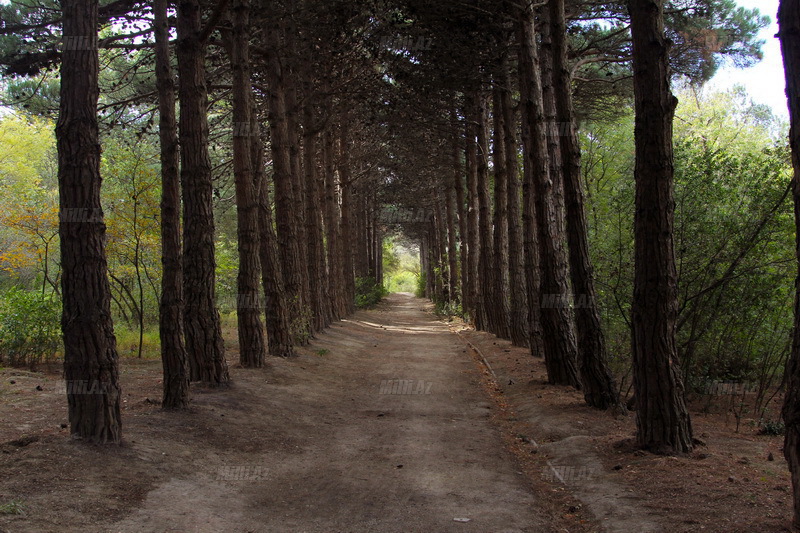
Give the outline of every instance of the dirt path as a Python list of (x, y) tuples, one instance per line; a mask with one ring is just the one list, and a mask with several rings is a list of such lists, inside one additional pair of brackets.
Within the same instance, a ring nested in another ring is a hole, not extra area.
[[(199, 450), (191, 459), (199, 468), (190, 475), (173, 477), (150, 491), (140, 509), (111, 527), (119, 532), (186, 531), (266, 532), (403, 531), (514, 532), (546, 530), (536, 517), (536, 502), (488, 419), (489, 407), (479, 389), (474, 365), (447, 327), (420, 310), (424, 301), (401, 295), (392, 295), (381, 312), (364, 312), (336, 325), (312, 344), (317, 353), (305, 361), (277, 361), (273, 372), (263, 372), (260, 384), (238, 375), (234, 391), (212, 395), (226, 405), (223, 433), (231, 432), (231, 448), (241, 444), (241, 432), (268, 435), (278, 432), (287, 435), (287, 440), (272, 446), (269, 441), (240, 450)], [(283, 411), (290, 416), (279, 421), (269, 414)], [(239, 412), (232, 404), (249, 405)]]
[[(121, 448), (93, 448), (70, 442), (64, 429), (53, 429), (65, 417), (62, 392), (57, 391), (55, 378), (41, 385), (41, 375), (4, 375), (0, 413), (8, 415), (10, 424), (1, 426), (0, 501), (19, 500), (25, 507), (23, 515), (0, 515), (0, 531), (206, 532), (550, 532), (527, 479), (517, 468), (490, 416), (495, 408), (481, 389), (479, 371), (458, 337), (422, 309), (426, 302), (408, 295), (393, 295), (376, 310), (359, 312), (320, 335), (297, 359), (272, 359), (264, 370), (231, 369), (235, 385), (227, 391), (194, 390), (193, 407), (189, 413), (165, 413), (147, 399), (159, 397), (159, 362), (124, 362), (123, 371), (125, 442)], [(15, 425), (11, 418), (20, 411), (38, 414)], [(36, 437), (20, 446), (9, 440), (24, 435)]]

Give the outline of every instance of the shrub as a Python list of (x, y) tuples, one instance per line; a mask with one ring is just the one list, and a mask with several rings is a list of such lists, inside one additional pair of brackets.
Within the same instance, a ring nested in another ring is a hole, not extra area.
[(17, 289), (11, 289), (4, 294), (0, 307), (0, 361), (16, 367), (23, 366), (35, 367), (37, 363), (52, 361), (61, 347), (60, 302), (50, 297), (45, 297), (38, 293)]
[(425, 296), (427, 280), (426, 279), (426, 273), (421, 271), (417, 277), (417, 284), (415, 294), (416, 297), (420, 298), (424, 298)]
[(355, 304), (357, 308), (368, 308), (373, 306), (379, 302), (387, 293), (384, 287), (376, 282), (374, 278), (368, 277), (356, 278), (356, 285)]

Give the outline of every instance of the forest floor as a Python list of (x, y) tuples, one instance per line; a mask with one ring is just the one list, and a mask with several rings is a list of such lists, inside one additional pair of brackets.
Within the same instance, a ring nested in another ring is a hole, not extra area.
[[(584, 406), (579, 392), (544, 384), (544, 362), (496, 337), (434, 318), (426, 301), (406, 295), (392, 295), (375, 309), (358, 312), (319, 335), (293, 359), (270, 359), (265, 369), (249, 370), (238, 367), (235, 342), (228, 349), (233, 386), (220, 390), (194, 388), (191, 410), (179, 414), (159, 410), (161, 361), (122, 359), (124, 443), (118, 447), (87, 446), (68, 439), (63, 386), (59, 374), (0, 369), (0, 532), (451, 532), (500, 532), (788, 531), (791, 502), (788, 472), (781, 454), (782, 437), (759, 436), (746, 419), (738, 431), (724, 410), (704, 408), (693, 413), (694, 431), (703, 444), (686, 457), (663, 457), (640, 452), (633, 447), (634, 417), (597, 412)], [(236, 339), (235, 330), (226, 330), (226, 339)]]

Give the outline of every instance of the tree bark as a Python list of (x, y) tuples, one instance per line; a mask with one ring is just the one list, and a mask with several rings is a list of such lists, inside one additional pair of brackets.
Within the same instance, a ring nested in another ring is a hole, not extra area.
[(493, 277), (491, 297), (487, 302), (488, 313), (492, 316), (490, 320), (495, 329), (494, 334), (505, 339), (510, 339), (509, 322), (510, 308), (508, 222), (507, 164), (508, 160), (505, 153), (507, 147), (505, 138), (506, 130), (501, 100), (503, 90), (496, 77), (493, 92), (493, 116), (494, 124), (493, 155), (494, 175), (493, 250), (492, 265), (490, 271)]
[[(68, 412), (71, 436), (93, 443), (119, 443), (121, 438), (120, 395), (118, 358), (110, 308), (110, 292), (105, 251), (105, 228), (100, 200), (100, 150), (97, 114), (99, 64), (97, 31), (98, 17), (98, 4), (96, 0), (64, 0), (62, 4), (63, 38), (59, 116), (56, 127), (60, 213), (59, 233), (61, 246), (62, 327), (64, 346), (64, 374), (67, 386)], [(86, 394), (84, 383), (99, 393)]]
[(286, 69), (279, 52), (284, 49), (281, 37), (281, 19), (275, 16), (269, 27), (265, 29), (266, 44), (269, 48), (267, 61), (269, 84), (269, 114), (270, 142), (273, 159), (273, 179), (275, 187), (275, 214), (277, 225), (277, 241), (282, 273), (290, 315), (290, 324), (296, 343), (306, 343), (305, 325), (302, 311), (306, 304), (303, 300), (301, 274), (301, 264), (297, 230), (298, 222), (296, 215), (294, 191), (291, 156), (291, 139), (288, 119)]
[[(538, 49), (534, 36), (532, 4), (526, 3), (519, 21), (520, 60), (519, 71), (526, 173), (528, 200), (535, 202), (535, 208), (525, 205), (529, 216), (535, 216), (538, 241), (538, 262), (529, 251), (526, 265), (529, 295), (529, 310), (533, 323), (538, 313), (541, 317), (541, 334), (537, 333), (534, 324), (531, 329), (531, 350), (543, 347), (549, 382), (553, 384), (568, 385), (579, 388), (576, 364), (576, 345), (570, 322), (569, 307), (561, 305), (563, 296), (567, 294), (566, 253), (564, 249), (563, 221), (560, 217), (554, 201), (555, 187), (550, 171), (547, 141), (547, 128), (541, 78), (538, 66)], [(537, 295), (535, 277), (535, 262), (539, 263), (540, 271), (539, 290)], [(528, 236), (525, 248), (533, 244)], [(541, 336), (542, 342), (539, 347), (536, 336)]]
[(517, 116), (513, 103), (512, 92), (512, 83), (507, 60), (502, 67), (500, 78), (501, 90), (500, 102), (503, 119), (505, 147), (507, 186), (508, 263), (509, 272), (510, 304), (509, 332), (513, 345), (529, 347), (529, 317), (523, 247), (523, 234), (521, 224), (521, 188), (518, 159)]
[(168, 0), (154, 0), (154, 21), (156, 76), (159, 110), (159, 131), (162, 185), (161, 212), (162, 268), (161, 297), (159, 307), (159, 327), (163, 373), (163, 387), (162, 408), (167, 409), (182, 409), (189, 406), (189, 368), (183, 333), (184, 311), (180, 211), (179, 150), (175, 106), (175, 91), (170, 57), (168, 13)]
[(784, 454), (791, 473), (793, 488), (794, 527), (800, 530), (800, 0), (781, 0), (778, 14), (779, 32), (785, 72), (787, 98), (790, 117), (790, 143), (794, 173), (792, 183), (796, 238), (796, 248), (795, 253), (798, 263), (798, 274), (795, 281), (794, 320), (792, 350), (786, 370), (787, 386), (782, 410), (782, 414), (785, 425)]
[(264, 365), (265, 351), (264, 329), (260, 316), (261, 309), (259, 286), (260, 265), (259, 258), (259, 206), (252, 157), (252, 146), (257, 130), (252, 129), (251, 100), (252, 86), (250, 64), (249, 42), (250, 0), (232, 0), (232, 21), (231, 66), (233, 75), (232, 102), (233, 126), (233, 163), (236, 197), (239, 268), (237, 279), (237, 316), (240, 363), (245, 368), (259, 368)]
[(215, 255), (212, 172), (208, 152), (207, 95), (205, 77), (205, 46), (201, 39), (201, 9), (198, 0), (179, 0), (177, 22), (177, 49), (180, 111), (179, 130), (181, 154), (181, 184), (183, 192), (184, 232), (184, 289), (186, 301), (184, 320), (186, 346), (190, 364), (190, 379), (215, 386), (227, 384), (229, 379), (219, 316), (215, 300)]
[[(265, 323), (267, 335), (268, 353), (273, 356), (286, 357), (294, 355), (293, 342), (290, 326), (290, 313), (285, 292), (276, 236), (273, 224), (273, 216), (268, 183), (264, 175), (264, 145), (260, 141), (252, 143), (255, 179), (259, 192), (259, 255), (265, 301)], [(253, 131), (258, 131), (259, 125), (255, 119), (253, 123)]]
[(352, 222), (352, 205), (353, 187), (350, 164), (350, 119), (346, 114), (340, 125), (338, 146), (339, 150), (338, 163), (340, 183), (341, 207), (341, 219), (340, 223), (341, 233), (341, 245), (343, 252), (343, 278), (342, 283), (344, 294), (344, 311), (348, 315), (355, 311), (354, 248)]
[(672, 122), (677, 101), (670, 91), (668, 42), (663, 32), (663, 0), (630, 0), (628, 4), (633, 42), (636, 159), (635, 174), (636, 187), (634, 232), (635, 236), (635, 268), (632, 316), (632, 341), (638, 442), (642, 447), (659, 452), (689, 452), (692, 447), (691, 423), (685, 400), (675, 341), (675, 322), (677, 314), (677, 278), (673, 245), (673, 165)]
[(479, 308), (482, 307), (479, 302), (479, 268), (480, 246), (478, 190), (478, 161), (477, 131), (478, 125), (477, 108), (478, 104), (475, 93), (465, 95), (465, 143), (466, 183), (467, 239), (467, 262), (465, 280), (469, 283), (466, 288), (468, 296), (465, 300), (469, 306), (465, 311), (477, 329), (482, 329), (484, 321), (483, 317), (479, 317)]
[(572, 288), (575, 302), (575, 318), (577, 331), (579, 372), (584, 397), (588, 405), (600, 409), (606, 409), (620, 405), (617, 390), (607, 362), (606, 344), (601, 326), (588, 243), (588, 233), (584, 203), (584, 195), (581, 168), (581, 155), (572, 96), (571, 77), (567, 61), (567, 32), (564, 0), (551, 0), (549, 5), (553, 51), (553, 82), (556, 99), (556, 121), (562, 159), (562, 168), (566, 207), (567, 233)]

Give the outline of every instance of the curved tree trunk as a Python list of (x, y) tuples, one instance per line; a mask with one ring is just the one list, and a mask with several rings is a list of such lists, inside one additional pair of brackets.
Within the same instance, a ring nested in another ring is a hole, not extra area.
[(161, 208), (162, 270), (161, 297), (159, 307), (159, 326), (163, 372), (163, 391), (162, 408), (167, 409), (187, 408), (189, 401), (189, 368), (183, 333), (183, 303), (182, 246), (181, 240), (180, 211), (179, 155), (175, 106), (175, 91), (170, 58), (168, 14), (168, 0), (155, 0), (153, 7), (154, 13), (155, 55), (159, 110), (159, 132), (161, 159), (162, 191)]
[(578, 365), (584, 397), (588, 405), (602, 410), (619, 405), (617, 389), (607, 363), (606, 343), (601, 326), (588, 243), (588, 232), (584, 204), (581, 168), (581, 155), (572, 97), (571, 77), (567, 63), (567, 33), (564, 0), (551, 0), (549, 5), (553, 51), (553, 82), (556, 99), (557, 123), (562, 159), (562, 168), (566, 207), (567, 234), (569, 253), (571, 281), (575, 304), (575, 316), (578, 346)]
[(243, 367), (258, 368), (264, 366), (265, 354), (264, 328), (260, 316), (261, 307), (259, 285), (260, 264), (259, 259), (259, 207), (252, 158), (252, 145), (256, 131), (252, 128), (251, 79), (249, 41), (250, 0), (234, 0), (231, 8), (233, 25), (231, 49), (231, 65), (233, 73), (232, 103), (233, 125), (233, 162), (236, 197), (239, 268), (237, 279), (237, 316), (240, 362)]
[(784, 444), (784, 455), (788, 463), (791, 473), (793, 488), (794, 526), (800, 529), (800, 0), (781, 0), (778, 16), (779, 32), (785, 71), (786, 87), (790, 117), (790, 141), (794, 174), (792, 182), (796, 238), (796, 257), (798, 261), (798, 275), (795, 281), (794, 320), (792, 350), (787, 369), (787, 387), (782, 412), (786, 430)]
[[(105, 228), (100, 200), (100, 150), (97, 115), (99, 61), (97, 32), (98, 4), (96, 0), (62, 0), (63, 42), (59, 116), (56, 128), (60, 213), (59, 233), (61, 246), (62, 327), (64, 347), (64, 374), (67, 385), (68, 411), (71, 435), (89, 442), (102, 443), (119, 443), (121, 436), (120, 397), (118, 358), (110, 308), (110, 292), (105, 251)], [(83, 383), (100, 393), (87, 395)]]
[(672, 122), (677, 101), (670, 91), (668, 44), (664, 34), (662, 0), (629, 0), (633, 41), (634, 86), (636, 115), (635, 124), (636, 159), (635, 176), (636, 188), (634, 233), (635, 237), (635, 267), (632, 331), (634, 382), (637, 410), (637, 441), (642, 447), (659, 452), (689, 452), (692, 447), (692, 434), (689, 414), (686, 406), (675, 340), (675, 322), (677, 314), (677, 277), (673, 245), (673, 163)]

